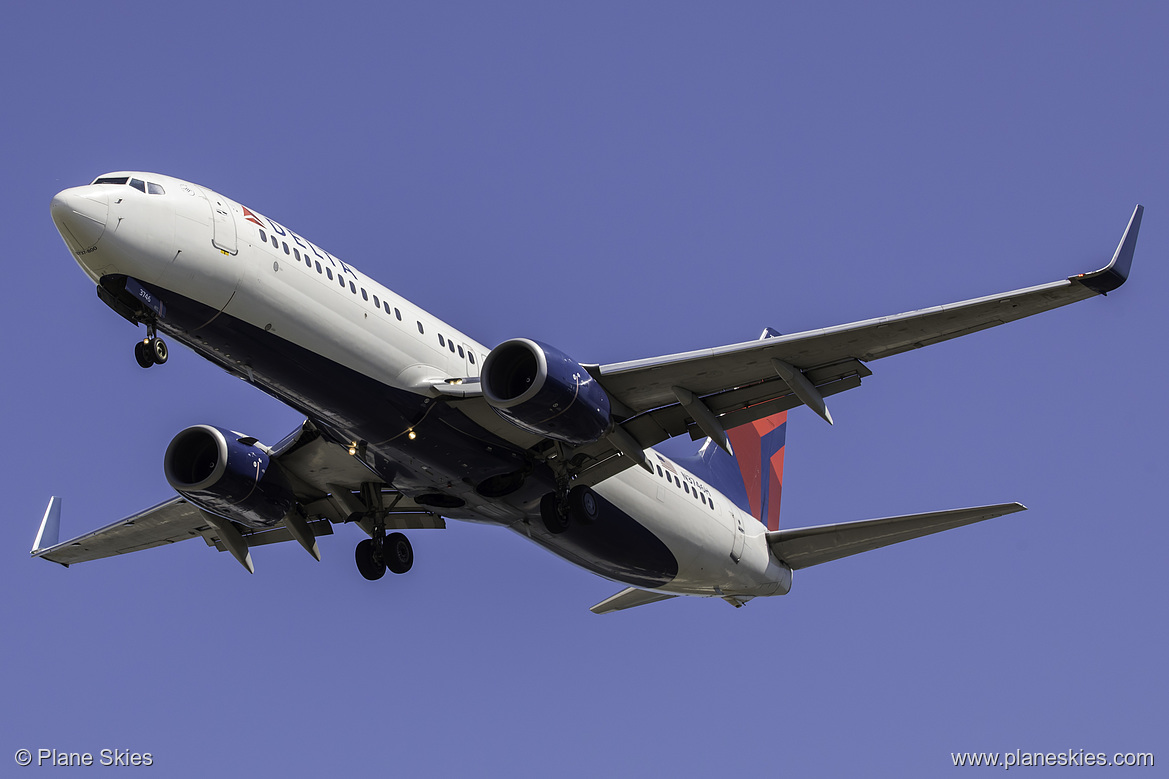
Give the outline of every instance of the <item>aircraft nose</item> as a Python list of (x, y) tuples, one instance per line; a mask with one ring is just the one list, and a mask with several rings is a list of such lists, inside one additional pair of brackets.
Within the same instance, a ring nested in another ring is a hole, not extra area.
[(108, 218), (109, 204), (108, 194), (104, 189), (89, 186), (66, 189), (52, 198), (51, 211), (54, 222), (64, 238), (73, 245), (75, 250), (84, 250), (94, 246), (103, 233)]

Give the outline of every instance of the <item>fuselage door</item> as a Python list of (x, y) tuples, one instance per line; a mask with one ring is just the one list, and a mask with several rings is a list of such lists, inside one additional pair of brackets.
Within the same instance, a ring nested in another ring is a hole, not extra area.
[(742, 559), (745, 543), (745, 530), (742, 515), (736, 510), (732, 510), (732, 517), (734, 524), (731, 557), (734, 562), (738, 563)]
[(231, 205), (226, 199), (214, 192), (204, 189), (203, 191), (211, 208), (213, 225), (213, 244), (217, 249), (232, 255), (237, 254), (237, 232)]

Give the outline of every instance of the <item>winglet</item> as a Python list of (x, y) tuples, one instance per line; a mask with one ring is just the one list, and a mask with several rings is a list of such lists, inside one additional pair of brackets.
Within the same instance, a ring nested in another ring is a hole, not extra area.
[(52, 496), (44, 515), (30, 555), (35, 556), (59, 543), (61, 500), (58, 496)]
[(1130, 271), (1143, 211), (1143, 205), (1137, 205), (1124, 234), (1111, 261), (1106, 267), (1099, 270), (1070, 277), (1069, 281), (1077, 281), (1098, 294), (1106, 294), (1118, 288), (1126, 281)]

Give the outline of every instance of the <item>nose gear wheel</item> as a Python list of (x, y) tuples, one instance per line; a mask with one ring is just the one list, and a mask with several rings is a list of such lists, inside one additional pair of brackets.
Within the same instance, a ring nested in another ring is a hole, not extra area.
[(148, 325), (148, 338), (135, 344), (134, 352), (137, 363), (143, 368), (148, 368), (154, 365), (161, 365), (167, 362), (169, 355), (169, 350), (165, 342), (157, 336), (153, 325)]

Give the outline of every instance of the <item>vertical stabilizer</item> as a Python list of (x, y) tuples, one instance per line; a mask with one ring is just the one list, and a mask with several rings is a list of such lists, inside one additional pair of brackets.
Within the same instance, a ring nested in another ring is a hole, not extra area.
[(734, 457), (707, 439), (696, 457), (680, 459), (679, 464), (703, 478), (739, 507), (765, 524), (769, 530), (778, 530), (781, 503), (787, 415), (786, 411), (767, 418), (755, 421), (727, 431), (734, 453)]
[(787, 411), (727, 431), (737, 454), (736, 459), (748, 499), (750, 513), (766, 525), (769, 530), (778, 530), (781, 501), (786, 434)]

